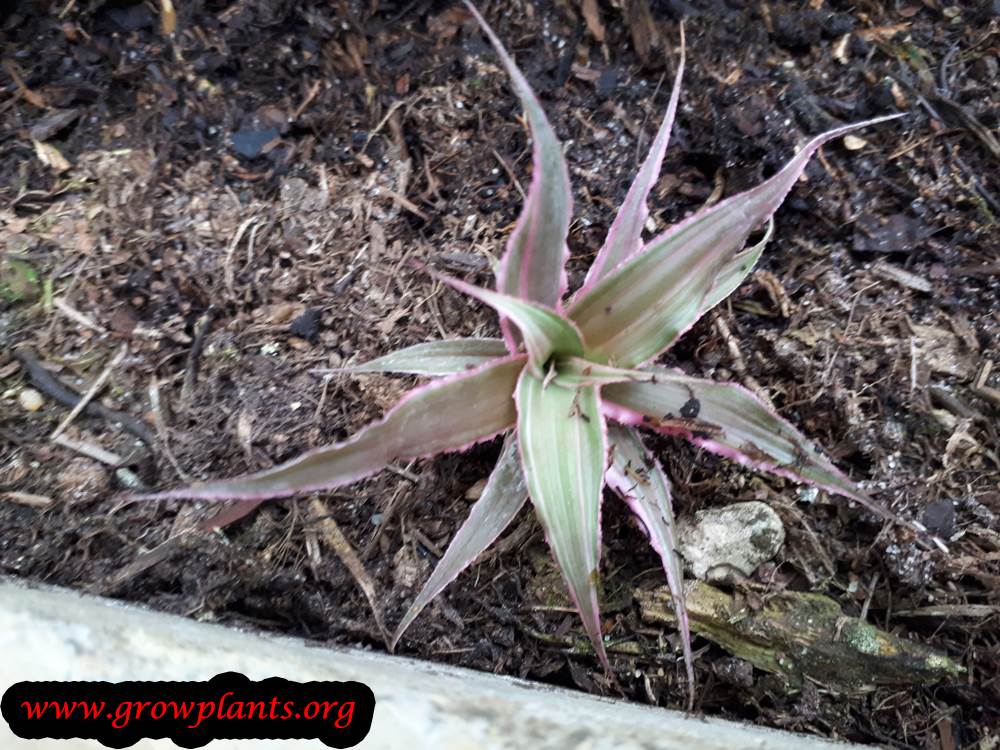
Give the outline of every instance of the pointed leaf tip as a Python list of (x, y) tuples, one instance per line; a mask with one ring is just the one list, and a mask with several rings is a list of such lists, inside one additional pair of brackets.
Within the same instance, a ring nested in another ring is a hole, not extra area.
[(705, 303), (718, 279), (754, 229), (769, 219), (782, 203), (816, 150), (828, 141), (860, 128), (893, 119), (899, 115), (891, 115), (834, 129), (812, 139), (775, 175), (758, 186), (698, 212), (650, 241), (641, 252), (621, 264), (575, 300), (570, 309), (570, 316), (579, 326), (591, 357), (626, 367), (633, 367), (649, 361), (667, 349), (696, 322), (705, 309)]
[[(568, 171), (559, 141), (530, 85), (490, 26), (472, 3), (465, 0), (465, 4), (486, 34), (507, 71), (519, 97), (531, 130), (533, 160), (531, 181), (522, 211), (509, 238), (506, 251), (501, 261), (497, 281), (497, 290), (503, 293), (542, 304), (558, 310), (566, 286), (565, 263), (569, 256), (566, 240), (572, 213), (572, 193)], [(515, 342), (506, 334), (509, 345)]]
[(606, 456), (606, 434), (597, 387), (573, 389), (545, 386), (544, 382), (525, 370), (520, 377), (516, 394), (519, 438), (523, 470), (530, 495), (554, 556), (580, 614), (585, 629), (605, 670), (613, 676), (604, 646), (601, 628), (597, 585), (600, 559), (600, 508)]
[(634, 180), (599, 252), (589, 270), (583, 286), (576, 296), (584, 294), (608, 273), (642, 249), (642, 234), (649, 215), (648, 198), (658, 179), (674, 122), (682, 86), (686, 55), (685, 35), (682, 22), (680, 29), (680, 53), (672, 89), (665, 115), (648, 153)]
[(505, 441), (503, 450), (482, 495), (473, 506), (469, 516), (459, 529), (444, 555), (404, 616), (391, 640), (390, 651), (394, 650), (400, 638), (424, 608), (487, 549), (513, 520), (528, 499), (516, 437), (511, 433)]
[(619, 421), (686, 438), (700, 447), (754, 469), (813, 485), (855, 501), (877, 514), (900, 525), (913, 526), (867, 495), (824, 456), (822, 452), (795, 428), (751, 392), (739, 385), (695, 378), (662, 368), (648, 368), (640, 372), (655, 372), (656, 382), (632, 382), (607, 386), (603, 391), (607, 412)]
[(300, 493), (343, 486), (373, 474), (395, 460), (421, 457), (465, 448), (509, 429), (516, 421), (515, 403), (512, 397), (517, 379), (526, 362), (524, 355), (492, 362), (475, 370), (441, 379), (412, 390), (379, 421), (370, 424), (347, 441), (315, 449), (272, 469), (240, 477), (203, 483), (180, 489), (132, 497), (144, 500), (183, 499), (223, 500), (259, 500), (286, 497)]

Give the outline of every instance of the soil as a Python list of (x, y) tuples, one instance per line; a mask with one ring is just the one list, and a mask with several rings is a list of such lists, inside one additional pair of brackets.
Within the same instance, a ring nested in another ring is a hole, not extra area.
[[(429, 278), (413, 261), (486, 285), (530, 175), (530, 145), (506, 78), (474, 22), (456, 3), (433, 0), (235, 0), (177, 2), (175, 18), (154, 2), (72, 0), (4, 5), (0, 167), (0, 574), (87, 590), (187, 616), (383, 650), (381, 627), (345, 561), (352, 547), (388, 625), (396, 623), (469, 508), (466, 493), (488, 474), (500, 442), (403, 466), (342, 490), (209, 520), (218, 508), (178, 502), (126, 503), (123, 491), (257, 470), (348, 435), (390, 407), (414, 379), (312, 373), (434, 338), (498, 334), (492, 314)], [(688, 69), (673, 139), (653, 201), (655, 229), (772, 174), (806, 137), (833, 125), (898, 110), (908, 115), (825, 147), (776, 217), (778, 229), (757, 273), (711, 318), (701, 321), (664, 360), (696, 374), (760, 386), (787, 417), (884, 503), (951, 540), (949, 554), (925, 548), (908, 532), (834, 498), (757, 475), (663, 437), (654, 444), (675, 484), (678, 515), (739, 500), (765, 500), (783, 517), (788, 538), (776, 561), (755, 573), (765, 586), (831, 595), (846, 612), (948, 654), (968, 670), (959, 681), (849, 691), (810, 681), (794, 688), (697, 638), (697, 711), (836, 738), (900, 747), (997, 748), (1000, 717), (1000, 502), (997, 429), (1000, 266), (997, 261), (1000, 5), (930, 1), (761, 3), (714, 0), (485, 3), (483, 9), (538, 91), (566, 150), (576, 191), (570, 281), (578, 286), (666, 106), (682, 16), (688, 39)], [(547, 586), (552, 570), (542, 534), (527, 509), (503, 538), (419, 617), (397, 650), (407, 655), (613, 695), (593, 656), (572, 647), (582, 635), (576, 616)], [(605, 627), (618, 680), (630, 701), (683, 707), (686, 690), (676, 633), (640, 619), (633, 592), (663, 585), (660, 564), (620, 504), (608, 497), (604, 511)], [(75, 417), (59, 444), (48, 438), (69, 411), (14, 352), (26, 348), (59, 381), (83, 393), (121, 352), (94, 409)], [(42, 408), (30, 410), (26, 387), (42, 392)]]

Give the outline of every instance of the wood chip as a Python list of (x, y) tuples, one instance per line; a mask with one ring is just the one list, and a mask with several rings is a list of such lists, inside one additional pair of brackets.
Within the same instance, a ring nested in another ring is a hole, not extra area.
[(925, 293), (930, 293), (933, 287), (930, 281), (914, 274), (887, 263), (879, 261), (871, 269), (873, 275), (886, 280), (892, 281), (910, 289)]
[(843, 141), (845, 148), (851, 151), (858, 151), (868, 146), (868, 142), (864, 139), (854, 135), (849, 134), (849, 135), (844, 136)]
[(48, 167), (58, 175), (68, 170), (71, 166), (69, 162), (56, 147), (44, 142), (36, 140), (32, 140), (36, 156), (42, 164)]
[(11, 491), (2, 493), (1, 497), (6, 500), (12, 502), (30, 507), (41, 508), (47, 507), (53, 503), (53, 500), (49, 497), (42, 495), (20, 492)]
[(653, 48), (659, 45), (659, 36), (649, 6), (649, 0), (627, 0), (625, 4), (626, 21), (632, 38), (633, 46), (640, 60), (645, 64), (650, 60), (650, 55)]
[(160, 0), (161, 12), (160, 18), (162, 33), (166, 36), (172, 36), (176, 30), (177, 22), (176, 12), (172, 0)]
[(56, 444), (84, 455), (106, 464), (113, 466), (119, 466), (124, 463), (124, 459), (120, 456), (103, 448), (97, 444), (72, 440), (64, 435), (59, 435), (51, 440)]

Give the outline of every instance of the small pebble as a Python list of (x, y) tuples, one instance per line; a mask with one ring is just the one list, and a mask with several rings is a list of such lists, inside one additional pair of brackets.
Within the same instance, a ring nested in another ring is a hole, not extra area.
[(845, 135), (843, 141), (845, 147), (851, 151), (857, 151), (865, 148), (868, 144), (868, 142), (862, 138), (854, 135)]
[(28, 388), (21, 391), (18, 397), (19, 403), (23, 409), (29, 412), (34, 412), (42, 408), (44, 402), (41, 394), (36, 390)]

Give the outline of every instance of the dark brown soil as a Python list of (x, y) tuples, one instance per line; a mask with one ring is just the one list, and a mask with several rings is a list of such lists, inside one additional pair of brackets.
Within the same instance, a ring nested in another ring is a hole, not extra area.
[[(159, 2), (73, 0), (4, 10), (0, 168), (0, 574), (84, 589), (203, 619), (378, 649), (385, 647), (369, 604), (326, 536), (313, 499), (269, 503), (219, 531), (194, 529), (210, 510), (183, 503), (125, 503), (115, 497), (135, 478), (154, 488), (259, 469), (349, 434), (391, 405), (411, 382), (373, 376), (320, 378), (310, 372), (429, 339), (497, 333), (492, 315), (413, 269), (412, 259), (484, 284), (517, 210), (531, 160), (516, 101), (480, 32), (456, 3), (433, 0), (179, 2), (173, 42), (163, 32)], [(656, 444), (676, 487), (678, 514), (751, 497), (771, 502), (786, 522), (788, 540), (776, 563), (757, 574), (764, 584), (834, 596), (846, 612), (947, 653), (969, 671), (959, 683), (850, 692), (810, 682), (799, 690), (736, 662), (716, 646), (697, 640), (698, 711), (821, 735), (902, 747), (996, 747), (1000, 708), (1000, 506), (995, 365), (999, 331), (997, 254), (1000, 9), (996, 2), (947, 4), (936, 1), (757, 3), (717, 0), (598, 2), (598, 20), (588, 29), (581, 2), (543, 0), (483, 7), (540, 94), (567, 151), (576, 190), (571, 281), (578, 285), (666, 105), (680, 17), (686, 17), (689, 61), (681, 109), (653, 208), (658, 227), (774, 172), (808, 133), (894, 110), (909, 116), (826, 147), (777, 216), (778, 230), (760, 269), (721, 310), (731, 343), (709, 319), (692, 329), (667, 360), (697, 374), (759, 383), (783, 412), (884, 503), (952, 539), (950, 555), (922, 549), (910, 534), (822, 494), (817, 498), (665, 439)], [(612, 694), (592, 656), (567, 652), (580, 635), (575, 614), (547, 598), (548, 551), (528, 510), (503, 539), (416, 621), (399, 650), (418, 657)], [(496, 444), (412, 464), (318, 499), (360, 554), (390, 625), (395, 623), (468, 510), (467, 490), (487, 475), (500, 447)], [(685, 688), (675, 633), (641, 622), (631, 592), (663, 583), (659, 563), (623, 510), (609, 498), (605, 506), (606, 633), (621, 644), (612, 661), (629, 700), (683, 706)], [(28, 412), (17, 401), (32, 379), (12, 349), (28, 345), (51, 373), (83, 392), (124, 345), (101, 400), (141, 421), (155, 437), (149, 447), (103, 416), (80, 415), (65, 435), (121, 456), (125, 472), (48, 440), (69, 411), (47, 394), (41, 411)], [(939, 614), (905, 614), (934, 604)]]

